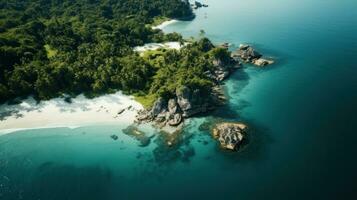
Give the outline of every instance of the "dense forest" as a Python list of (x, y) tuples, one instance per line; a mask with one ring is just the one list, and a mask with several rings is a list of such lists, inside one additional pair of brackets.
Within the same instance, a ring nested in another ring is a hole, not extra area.
[(153, 97), (169, 95), (177, 87), (183, 84), (187, 84), (193, 87), (207, 87), (213, 82), (203, 75), (203, 70), (209, 69), (211, 64), (206, 60), (217, 52), (206, 38), (192, 43), (180, 51), (170, 50), (162, 50), (142, 56), (133, 51), (133, 47), (150, 42), (177, 41), (183, 41), (182, 37), (176, 33), (164, 34), (159, 30), (153, 30), (151, 26), (157, 18), (186, 18), (194, 15), (187, 1), (177, 0), (0, 0), (0, 103), (18, 97), (24, 97), (31, 95), (38, 99), (48, 99), (66, 94), (73, 96), (83, 92), (88, 96), (93, 96), (104, 93), (121, 90), (129, 94), (134, 94), (138, 96)]

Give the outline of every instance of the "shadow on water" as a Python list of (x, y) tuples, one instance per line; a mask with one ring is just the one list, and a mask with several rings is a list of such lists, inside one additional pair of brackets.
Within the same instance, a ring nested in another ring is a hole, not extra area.
[(264, 67), (264, 71), (267, 70), (275, 69), (276, 68), (287, 64), (293, 60), (299, 59), (298, 58), (298, 56), (294, 55), (291, 54), (281, 49), (275, 49), (273, 48), (260, 43), (247, 43), (250, 45), (260, 53), (266, 58), (271, 58), (274, 60), (274, 64)]
[[(212, 112), (203, 115), (199, 115), (198, 117), (207, 116), (212, 116), (217, 118), (230, 119), (239, 119), (239, 113), (236, 111), (235, 106), (232, 102), (233, 97), (239, 96), (239, 94), (249, 83), (250, 78), (248, 73), (243, 69), (239, 69), (232, 74), (228, 80), (224, 82), (223, 88), (225, 95), (227, 98), (227, 100), (225, 104), (216, 109)], [(250, 106), (249, 102), (244, 102), (242, 101), (238, 104), (241, 106), (246, 107)]]
[[(237, 152), (225, 151), (223, 152), (223, 156), (230, 162), (236, 163), (255, 162), (259, 162), (265, 160), (267, 157), (268, 147), (272, 144), (273, 140), (270, 133), (271, 131), (266, 127), (262, 126), (251, 120), (247, 120), (246, 122), (249, 126), (247, 133), (247, 139), (243, 143), (242, 147)], [(219, 151), (223, 151), (221, 150), (217, 149)]]
[[(2, 182), (0, 199), (8, 200), (13, 199), (24, 199), (28, 200), (49, 199), (53, 200), (74, 199), (85, 199), (89, 200), (104, 199), (109, 199), (111, 194), (111, 187), (113, 184), (113, 177), (111, 171), (98, 167), (78, 167), (70, 165), (61, 165), (51, 162), (45, 162), (33, 171), (29, 171), (25, 174), (18, 176), (14, 175), (14, 177), (10, 175), (6, 176)], [(117, 190), (121, 188), (116, 188)]]
[(226, 81), (224, 86), (225, 94), (228, 98), (227, 103), (208, 115), (198, 117), (205, 117), (206, 120), (198, 126), (199, 131), (203, 132), (204, 134), (211, 135), (211, 132), (215, 124), (222, 122), (241, 122), (247, 124), (249, 128), (247, 133), (247, 137), (242, 146), (237, 152), (227, 151), (220, 149), (218, 143), (217, 144), (215, 150), (216, 154), (222, 155), (229, 164), (240, 164), (246, 162), (251, 162), (262, 161), (267, 157), (266, 152), (273, 140), (269, 128), (265, 127), (254, 120), (240, 118), (240, 112), (246, 108), (251, 106), (251, 103), (240, 98), (240, 94), (245, 87), (249, 84), (250, 77), (245, 68), (250, 66), (245, 65), (243, 69), (237, 71)]
[(269, 129), (251, 120), (247, 120), (243, 119), (241, 120), (222, 118), (212, 117), (207, 119), (199, 125), (198, 129), (204, 134), (211, 136), (212, 129), (214, 128), (215, 124), (222, 122), (242, 122), (247, 124), (249, 128), (246, 133), (246, 138), (243, 142), (240, 148), (236, 151), (223, 150), (219, 146), (218, 142), (211, 138), (216, 144), (214, 150), (216, 154), (221, 156), (230, 164), (226, 166), (232, 166), (232, 164), (239, 164), (251, 162), (258, 162), (262, 161), (266, 158), (269, 146), (273, 141), (271, 134)]
[(189, 164), (191, 160), (195, 155), (195, 150), (191, 142), (195, 135), (187, 131), (186, 127), (180, 130), (176, 130), (175, 132), (166, 132), (162, 130), (155, 133), (155, 137), (152, 137), (153, 142), (144, 148), (153, 148), (146, 152), (139, 152), (136, 154), (136, 158), (139, 164), (134, 169), (136, 174), (134, 178), (138, 178), (140, 182), (162, 181), (166, 176), (170, 174), (177, 165), (178, 164)]

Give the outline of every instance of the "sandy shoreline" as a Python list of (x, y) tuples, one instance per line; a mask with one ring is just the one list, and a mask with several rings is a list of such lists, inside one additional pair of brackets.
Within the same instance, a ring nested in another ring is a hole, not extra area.
[[(46, 101), (42, 101), (38, 103), (31, 97), (23, 101), (21, 104), (13, 105), (4, 104), (0, 105), (0, 135), (6, 134), (16, 131), (30, 129), (53, 128), (61, 127), (76, 128), (81, 126), (97, 124), (112, 123), (123, 123), (130, 124), (134, 122), (138, 110), (143, 109), (142, 105), (134, 100), (133, 97), (125, 95), (118, 91), (117, 93), (105, 95), (92, 99), (87, 99), (82, 94), (72, 99), (72, 103), (65, 102), (63, 98), (57, 98)], [(137, 47), (136, 51), (142, 52), (149, 49), (166, 48), (180, 49), (182, 47), (180, 43), (176, 42), (169, 42), (162, 44), (148, 44), (141, 47)], [(157, 26), (151, 27), (154, 29), (162, 29), (170, 24), (178, 22), (178, 20), (168, 20)], [(122, 112), (121, 115), (117, 113)]]
[[(124, 95), (120, 92), (118, 92), (113, 94), (105, 95), (92, 99), (88, 99), (81, 95), (72, 99), (72, 103), (67, 103), (61, 98), (57, 98), (47, 101), (41, 101), (38, 105), (32, 97), (25, 100), (20, 104), (14, 105), (8, 105), (6, 104), (0, 105), (0, 135), (20, 130), (27, 129), (62, 127), (76, 128), (76, 127), (85, 125), (103, 123), (125, 123), (130, 124), (134, 122), (137, 111), (143, 108), (141, 104), (135, 101), (132, 97)], [(117, 113), (122, 112), (121, 115)]]
[(162, 23), (156, 26), (153, 26), (152, 29), (161, 29), (161, 30), (167, 26), (174, 23), (179, 22), (178, 20), (172, 19), (173, 20), (169, 20)]
[(134, 48), (134, 51), (141, 53), (150, 50), (156, 50), (161, 48), (166, 49), (171, 49), (180, 50), (183, 46), (187, 44), (182, 44), (179, 42), (166, 42), (164, 43), (149, 43), (142, 46), (138, 46)]

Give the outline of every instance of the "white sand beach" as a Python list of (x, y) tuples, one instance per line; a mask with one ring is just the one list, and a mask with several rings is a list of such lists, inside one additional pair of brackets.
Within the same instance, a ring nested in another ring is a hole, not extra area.
[(68, 127), (72, 128), (84, 125), (103, 123), (133, 123), (138, 110), (143, 108), (141, 104), (135, 101), (132, 97), (124, 95), (120, 92), (118, 92), (113, 94), (105, 95), (92, 99), (87, 99), (82, 94), (72, 99), (72, 103), (65, 102), (63, 98), (57, 98), (47, 101), (42, 101), (38, 103), (32, 98), (25, 99), (21, 104), (13, 105), (8, 105), (6, 104), (0, 105), (0, 135), (23, 129), (45, 128), (58, 127)]
[(150, 50), (156, 50), (161, 48), (168, 49), (174, 49), (178, 50), (182, 48), (183, 46), (187, 44), (188, 43), (182, 44), (179, 42), (166, 42), (164, 43), (149, 43), (142, 46), (138, 46), (134, 48), (134, 51), (139, 52), (139, 53), (144, 52)]
[(152, 29), (161, 29), (161, 30), (167, 26), (171, 24), (179, 22), (180, 21), (176, 20), (172, 19), (173, 20), (166, 21), (156, 26), (153, 26)]
[[(143, 109), (142, 105), (134, 100), (133, 97), (125, 95), (119, 92), (113, 94), (105, 95), (92, 99), (88, 99), (82, 95), (73, 98), (71, 103), (65, 102), (63, 98), (57, 98), (37, 103), (34, 99), (30, 97), (19, 104), (13, 105), (6, 104), (0, 105), (0, 135), (9, 133), (20, 130), (29, 129), (63, 127), (76, 128), (84, 125), (110, 123), (125, 123), (130, 124), (134, 122), (138, 110)], [(134, 48), (134, 51), (141, 52), (149, 50), (155, 50), (160, 48), (175, 49), (179, 50), (183, 46), (187, 44), (182, 45), (178, 42), (167, 42), (165, 43), (151, 43), (140, 46)], [(162, 29), (170, 24), (178, 22), (178, 20), (169, 20), (157, 26), (151, 28), (155, 29)]]

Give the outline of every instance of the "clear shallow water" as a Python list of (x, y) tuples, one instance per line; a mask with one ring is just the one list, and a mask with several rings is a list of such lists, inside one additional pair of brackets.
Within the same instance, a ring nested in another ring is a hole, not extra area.
[[(160, 138), (154, 138), (148, 147), (138, 147), (134, 140), (120, 131), (128, 125), (97, 126), (69, 129), (64, 128), (21, 131), (0, 137), (0, 199), (85, 199), (173, 199), (194, 198), (217, 199), (225, 198), (246, 199), (356, 199), (357, 163), (355, 162), (357, 136), (353, 125), (357, 123), (357, 66), (353, 59), (357, 57), (357, 2), (353, 0), (316, 0), (312, 1), (282, 0), (207, 0), (209, 8), (199, 10), (195, 21), (173, 24), (166, 28), (166, 32), (177, 31), (188, 37), (198, 35), (200, 29), (204, 29), (207, 36), (217, 43), (229, 42), (236, 46), (243, 42), (252, 44), (264, 54), (277, 58), (277, 64), (263, 69), (247, 66), (233, 75), (225, 84), (230, 100), (228, 105), (212, 114), (216, 118), (244, 121), (251, 126), (250, 143), (238, 155), (220, 151), (206, 131), (200, 131), (199, 126), (208, 119), (203, 117), (194, 119), (185, 130), (184, 134), (186, 138), (179, 149), (166, 150), (160, 146)], [(119, 138), (116, 142), (110, 138), (110, 134), (117, 134)]]

